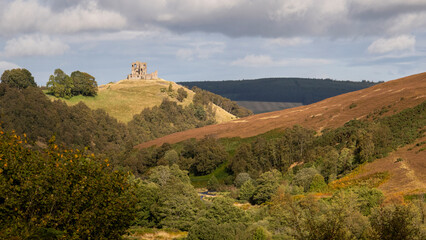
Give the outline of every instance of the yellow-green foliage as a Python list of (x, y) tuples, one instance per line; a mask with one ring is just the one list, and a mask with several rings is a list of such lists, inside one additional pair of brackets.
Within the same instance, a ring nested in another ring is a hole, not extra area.
[(371, 188), (375, 188), (379, 186), (387, 180), (389, 179), (389, 173), (387, 172), (379, 172), (371, 174), (358, 178), (343, 178), (334, 182), (330, 183), (330, 186), (335, 189), (345, 188), (359, 186), (366, 186)]
[(92, 154), (88, 155), (81, 151), (61, 148), (51, 140), (48, 148), (40, 152), (32, 149), (28, 144), (26, 138), (21, 138), (14, 133), (9, 134), (0, 129), (0, 239), (54, 239), (58, 238), (73, 239), (88, 239), (119, 238), (129, 226), (134, 216), (133, 211), (136, 200), (133, 194), (132, 186), (128, 182), (128, 174), (112, 170), (107, 160), (100, 160)]

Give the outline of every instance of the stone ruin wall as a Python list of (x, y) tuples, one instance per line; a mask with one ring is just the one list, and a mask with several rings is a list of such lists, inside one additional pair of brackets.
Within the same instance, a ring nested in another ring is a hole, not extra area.
[(137, 62), (133, 62), (131, 68), (132, 68), (131, 75), (130, 73), (127, 77), (127, 79), (133, 79), (152, 80), (157, 80), (158, 78), (158, 71), (156, 71), (152, 73), (147, 74), (147, 63), (143, 62), (135, 61)]

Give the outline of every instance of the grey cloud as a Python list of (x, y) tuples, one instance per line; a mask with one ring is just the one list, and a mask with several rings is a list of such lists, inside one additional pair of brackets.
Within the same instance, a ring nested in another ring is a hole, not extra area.
[(16, 39), (12, 39), (6, 42), (6, 45), (3, 54), (8, 57), (23, 56), (46, 56), (61, 55), (66, 52), (69, 48), (69, 46), (58, 39), (52, 39), (45, 35), (40, 35), (27, 35), (20, 37)]
[[(74, 22), (58, 21), (72, 31), (91, 30), (143, 30), (147, 25), (164, 28), (177, 33), (196, 32), (219, 33), (232, 37), (257, 36), (270, 38), (283, 37), (310, 37), (325, 36), (338, 38), (343, 37), (375, 36), (409, 34), (415, 31), (425, 31), (426, 21), (426, 2), (422, 0), (269, 0), (145, 0), (88, 0), (17, 0), (12, 2), (23, 2), (34, 5), (41, 12), (47, 12), (46, 16), (66, 14), (73, 16)], [(15, 23), (14, 30), (27, 32), (33, 29), (47, 31), (44, 22), (49, 21), (41, 15), (36, 18), (26, 14), (30, 19), (25, 23)], [(7, 13), (3, 11), (3, 25), (12, 25), (12, 19), (4, 19)], [(4, 26), (0, 29), (12, 31)], [(95, 16), (88, 18), (88, 14)]]
[(178, 1), (166, 0), (144, 1), (131, 0), (125, 1), (106, 0), (98, 3), (106, 8), (118, 10), (122, 15), (127, 17), (131, 26), (137, 28), (145, 24), (150, 24), (166, 28), (176, 32), (208, 32), (221, 33), (231, 37), (254, 36), (269, 37), (318, 36), (344, 37), (375, 36), (408, 33), (419, 29), (424, 31), (425, 24), (418, 23), (418, 19), (407, 23), (404, 27), (396, 30), (391, 28), (399, 18), (408, 14), (426, 15), (426, 2), (421, 0), (380, 0), (376, 1), (358, 0), (253, 0), (246, 1), (240, 0), (213, 0), (209, 1), (193, 0), (184, 0)]
[(0, 10), (0, 35), (9, 36), (30, 33), (73, 33), (85, 31), (108, 30), (117, 30), (126, 26), (126, 19), (119, 14), (111, 10), (100, 9), (96, 1), (87, 1), (61, 9), (54, 9), (47, 3), (35, 0), (16, 0), (4, 4), (4, 8)]

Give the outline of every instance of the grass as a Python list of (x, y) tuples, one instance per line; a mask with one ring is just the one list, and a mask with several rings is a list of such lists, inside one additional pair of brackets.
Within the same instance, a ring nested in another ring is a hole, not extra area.
[[(126, 123), (132, 120), (133, 116), (140, 113), (145, 108), (160, 105), (163, 99), (168, 97), (168, 92), (161, 92), (162, 88), (168, 87), (170, 82), (162, 80), (154, 80), (150, 81), (138, 80), (123, 80), (116, 83), (110, 83), (99, 87), (98, 95), (94, 97), (75, 96), (70, 99), (61, 99), (69, 105), (74, 105), (80, 102), (84, 102), (90, 109), (103, 109), (111, 116), (122, 122)], [(194, 94), (189, 92), (191, 90), (188, 90), (188, 98), (182, 103), (185, 105), (190, 103)], [(174, 91), (181, 87), (173, 83), (174, 85)], [(50, 99), (57, 99), (53, 96), (48, 96)]]
[(192, 185), (196, 188), (202, 188), (207, 186), (207, 183), (208, 181), (213, 175), (218, 179), (219, 183), (223, 183), (223, 182), (229, 175), (226, 170), (228, 163), (229, 162), (225, 162), (218, 167), (211, 173), (207, 175), (201, 176), (197, 176), (191, 175), (190, 177)]
[(236, 150), (241, 144), (246, 143), (250, 143), (254, 141), (259, 137), (263, 138), (268, 141), (271, 140), (281, 138), (283, 135), (283, 130), (277, 129), (275, 129), (256, 136), (245, 138), (236, 137), (230, 138), (221, 138), (219, 139), (220, 143), (224, 146), (226, 151), (232, 156), (234, 155)]
[(404, 195), (404, 201), (410, 201), (410, 202), (415, 200), (419, 200), (423, 202), (425, 202), (426, 200), (426, 193), (421, 193), (423, 194), (412, 194)]
[[(177, 96), (176, 91), (182, 86), (175, 83), (163, 80), (124, 80), (114, 83), (110, 83), (105, 85), (99, 86), (98, 95), (94, 97), (76, 96), (69, 99), (60, 99), (69, 105), (74, 105), (83, 102), (91, 109), (103, 109), (111, 116), (121, 122), (126, 123), (132, 120), (134, 115), (138, 114), (144, 109), (160, 105), (164, 98), (167, 98), (172, 101), (175, 101), (185, 106), (189, 105), (192, 101), (195, 93), (188, 89), (184, 89), (188, 92), (188, 97), (181, 102), (177, 101), (176, 96)], [(231, 120), (235, 117), (220, 108), (216, 110), (216, 119), (219, 123)], [(170, 83), (173, 87), (173, 93), (164, 90), (167, 90)], [(50, 95), (46, 95), (52, 100), (57, 98)]]
[(129, 239), (127, 240), (136, 239), (185, 239), (187, 235), (187, 232), (179, 231), (181, 230), (169, 229), (163, 229), (149, 228), (138, 226), (133, 226), (128, 231), (127, 230), (128, 234), (122, 237), (125, 239)]
[[(171, 83), (164, 80), (154, 80), (150, 81), (138, 80), (123, 80), (118, 82), (106, 84), (99, 87), (98, 95), (94, 97), (76, 96), (69, 99), (61, 99), (69, 105), (74, 105), (80, 102), (84, 102), (90, 109), (103, 109), (110, 115), (120, 121), (125, 123), (130, 121), (135, 114), (139, 114), (144, 108), (160, 105), (163, 99), (168, 97), (168, 93), (160, 91)], [(186, 105), (193, 101), (192, 100), (194, 93), (187, 89), (188, 97), (182, 104)], [(173, 90), (177, 90), (180, 86), (172, 82)], [(51, 99), (58, 99), (53, 96), (47, 95)], [(178, 100), (172, 99), (170, 99), (176, 101)]]

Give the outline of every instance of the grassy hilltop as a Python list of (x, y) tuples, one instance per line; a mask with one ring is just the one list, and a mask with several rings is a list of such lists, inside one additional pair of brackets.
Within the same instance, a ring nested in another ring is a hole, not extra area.
[[(81, 101), (85, 103), (90, 109), (103, 109), (111, 116), (115, 118), (121, 122), (126, 123), (132, 120), (133, 116), (140, 113), (144, 109), (160, 105), (164, 98), (174, 101), (181, 105), (186, 106), (192, 103), (195, 93), (192, 91), (184, 87), (173, 82), (168, 81), (161, 79), (156, 80), (122, 80), (117, 82), (99, 86), (98, 95), (94, 97), (79, 96), (75, 96), (68, 100), (66, 99), (62, 99), (69, 105), (75, 105)], [(218, 123), (229, 121), (236, 118), (233, 115), (214, 105), (216, 111), (215, 118)], [(188, 92), (188, 97), (181, 102), (176, 99), (176, 91), (182, 87)], [(173, 92), (167, 92), (170, 84), (172, 85)], [(48, 95), (50, 99), (56, 99), (54, 96)]]

